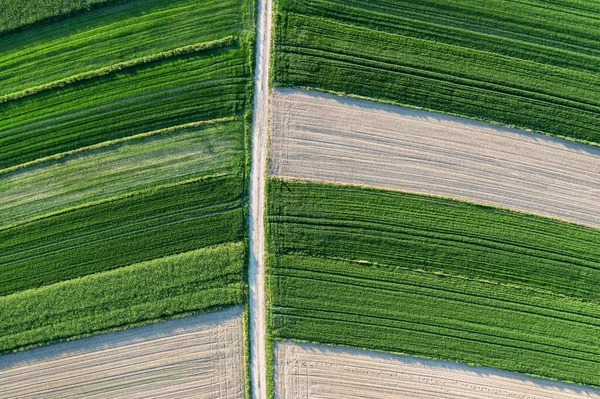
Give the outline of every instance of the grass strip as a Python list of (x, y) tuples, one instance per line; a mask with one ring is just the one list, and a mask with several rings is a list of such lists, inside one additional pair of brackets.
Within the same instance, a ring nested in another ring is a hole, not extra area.
[(246, 255), (245, 243), (237, 242), (201, 249), (135, 264), (115, 270), (57, 283), (41, 288), (22, 292), (0, 298), (0, 353), (36, 346), (62, 340), (131, 326), (176, 316), (212, 310), (220, 307), (244, 303), (247, 295), (242, 279)]
[(242, 199), (243, 189), (240, 176), (228, 175), (149, 190), (95, 205), (78, 207), (66, 212), (0, 231), (0, 295), (7, 295), (19, 291), (51, 284), (65, 280), (212, 245), (244, 239)]

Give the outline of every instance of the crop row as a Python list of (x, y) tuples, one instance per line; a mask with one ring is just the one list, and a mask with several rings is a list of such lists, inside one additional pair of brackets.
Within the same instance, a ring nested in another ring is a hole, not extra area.
[(245, 286), (242, 282), (246, 251), (244, 243), (230, 243), (223, 245), (197, 250), (137, 264), (106, 272), (58, 283), (37, 289), (0, 297), (0, 353), (65, 339), (162, 319), (173, 316), (212, 310), (219, 307), (243, 303), (246, 297)]
[(195, 181), (149, 190), (95, 205), (75, 208), (63, 213), (6, 229), (0, 231), (0, 296), (27, 289), (38, 287), (73, 278), (220, 243), (242, 240), (244, 236), (242, 198), (243, 191), (241, 175), (237, 174)]
[(0, 95), (4, 95), (113, 65), (129, 60), (147, 57), (197, 43), (214, 41), (229, 36), (243, 36), (242, 29), (251, 23), (243, 16), (242, 7), (247, 6), (247, 0), (147, 0), (143, 1), (119, 1), (99, 9), (57, 22), (45, 24), (0, 38), (0, 67), (3, 85), (0, 89)]
[[(473, 33), (472, 46), (466, 38), (459, 45), (448, 40), (442, 41), (434, 35), (420, 33), (420, 25), (397, 32), (375, 26), (365, 18), (348, 21), (343, 15), (335, 16), (318, 8), (305, 10), (292, 1), (289, 7), (285, 1), (277, 18), (274, 79), (276, 85), (309, 87), (373, 98), (400, 104), (414, 106), (532, 129), (548, 133), (593, 142), (600, 142), (600, 91), (594, 89), (595, 73), (575, 65), (584, 61), (579, 55), (571, 59), (567, 50), (561, 47), (554, 58), (566, 57), (570, 62), (541, 63), (539, 59), (519, 58), (507, 51), (481, 48), (480, 42), (487, 42), (480, 32)], [(356, 15), (368, 15), (384, 4), (355, 1), (352, 9)], [(318, 2), (323, 8), (325, 3), (333, 8), (337, 1)], [(321, 10), (328, 18), (311, 14)], [(515, 43), (505, 42), (504, 47), (515, 48)], [(585, 57), (592, 57), (589, 51), (581, 50)]]
[(244, 161), (244, 133), (242, 119), (186, 125), (117, 140), (55, 156), (0, 173), (0, 230), (12, 225), (20, 224), (74, 207), (101, 201), (154, 187), (202, 177), (235, 172), (241, 174)]
[(600, 301), (600, 293), (597, 288), (600, 283), (600, 231), (551, 219), (441, 198), (348, 186), (270, 180), (269, 187), (268, 223), (273, 243), (271, 250), (277, 254), (302, 254), (367, 262), (395, 268), (419, 269), (524, 286), (588, 300)]
[(275, 337), (382, 350), (505, 369), (573, 382), (600, 385), (598, 370), (600, 351), (598, 346), (600, 306), (550, 294), (544, 294), (525, 289), (415, 271), (300, 255), (275, 256), (269, 263), (269, 284), (272, 304), (271, 323)]
[(58, 89), (39, 93), (0, 105), (0, 118), (3, 122), (0, 128), (0, 145), (3, 155), (0, 161), (0, 169), (26, 162), (42, 157), (110, 140), (186, 123), (241, 115), (245, 109), (250, 72), (245, 50), (241, 48), (230, 48), (213, 50), (127, 70), (96, 79), (88, 80)]

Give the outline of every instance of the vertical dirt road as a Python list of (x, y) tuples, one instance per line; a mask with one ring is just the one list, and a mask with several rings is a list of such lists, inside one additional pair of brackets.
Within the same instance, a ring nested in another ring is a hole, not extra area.
[(252, 134), (252, 156), (250, 177), (249, 222), (250, 246), (249, 272), (250, 352), (250, 376), (253, 399), (267, 399), (266, 382), (266, 346), (265, 291), (264, 283), (265, 279), (264, 260), (264, 225), (265, 185), (269, 107), (269, 93), (268, 82), (270, 62), (270, 52), (272, 17), (272, 0), (258, 0), (258, 13), (255, 82), (254, 107)]

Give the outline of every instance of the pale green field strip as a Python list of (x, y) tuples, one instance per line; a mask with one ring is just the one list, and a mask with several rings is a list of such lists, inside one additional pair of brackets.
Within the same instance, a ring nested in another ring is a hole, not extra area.
[(193, 124), (187, 126), (170, 128), (101, 144), (52, 157), (12, 170), (0, 171), (0, 230), (81, 205), (103, 201), (153, 187), (209, 176), (237, 172), (244, 166), (244, 127), (241, 119)]
[(110, 271), (61, 282), (40, 288), (0, 297), (0, 353), (41, 345), (60, 340), (67, 339), (159, 320), (174, 316), (213, 310), (220, 307), (241, 304), (246, 298), (246, 288), (242, 281), (246, 254), (245, 243), (237, 242), (206, 248), (136, 264)]
[(0, 0), (0, 34), (25, 26), (38, 22), (58, 17), (63, 17), (78, 12), (84, 12), (91, 8), (100, 6), (112, 0)]
[(27, 289), (38, 287), (81, 276), (104, 271), (207, 246), (244, 239), (243, 182), (239, 174), (188, 181), (174, 185), (150, 189), (98, 204), (73, 208), (65, 212), (0, 231), (0, 296)]
[(600, 229), (600, 148), (535, 133), (447, 115), (319, 92), (294, 89), (278, 89), (273, 92), (273, 108), (271, 120), (270, 174), (290, 178), (367, 186), (454, 198), (553, 218)]
[(248, 6), (248, 0), (158, 0), (130, 1), (117, 2), (93, 11), (60, 21), (46, 24), (0, 38), (0, 79), (2, 83), (0, 95), (5, 95), (123, 62), (127, 60), (145, 57), (193, 44), (217, 40), (233, 35), (242, 36), (242, 30), (250, 26), (244, 7)]
[(286, 341), (275, 343), (275, 397), (279, 399), (341, 398), (359, 398), (380, 399), (399, 398), (422, 399), (503, 399), (513, 398), (526, 399), (600, 399), (600, 389), (530, 377), (526, 375), (491, 368), (475, 367), (459, 363), (419, 358), (344, 347), (307, 344)]
[(0, 398), (41, 398), (80, 399), (90, 398), (115, 399), (169, 398), (176, 399), (246, 399), (244, 349), (244, 312), (240, 305), (221, 310), (188, 317), (182, 317), (129, 329), (42, 347), (2, 356), (0, 364)]
[(6, 168), (47, 156), (119, 138), (188, 123), (242, 115), (247, 103), (247, 91), (250, 84), (250, 68), (247, 57), (247, 49), (236, 47), (215, 49), (144, 65), (95, 79), (87, 80), (58, 89), (43, 92), (0, 105), (0, 146), (1, 150), (0, 169)]

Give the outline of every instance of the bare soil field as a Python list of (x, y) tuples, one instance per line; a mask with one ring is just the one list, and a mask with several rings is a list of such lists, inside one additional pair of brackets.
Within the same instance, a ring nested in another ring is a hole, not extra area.
[(406, 399), (503, 399), (513, 398), (526, 399), (549, 399), (600, 398), (600, 390), (586, 387), (530, 377), (525, 375), (483, 367), (473, 367), (457, 363), (430, 360), (341, 347), (333, 347), (287, 342), (277, 342), (275, 349), (275, 399), (330, 398), (350, 399), (354, 398), (369, 399), (399, 398)]
[(245, 398), (245, 377), (242, 308), (236, 307), (197, 316), (181, 318), (122, 331), (91, 337), (6, 355), (0, 357), (0, 397), (5, 398), (221, 398)]
[(337, 183), (352, 184), (455, 198), (559, 219), (598, 228), (600, 224), (600, 148), (544, 135), (446, 115), (318, 92), (293, 89), (278, 89), (273, 92), (273, 108), (271, 121), (270, 174), (274, 176)]

